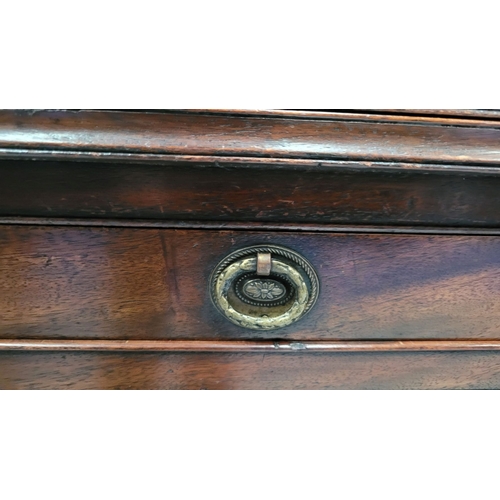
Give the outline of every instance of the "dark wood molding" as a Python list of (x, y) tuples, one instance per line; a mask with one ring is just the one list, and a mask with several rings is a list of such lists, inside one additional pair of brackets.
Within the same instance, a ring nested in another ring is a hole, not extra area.
[(494, 165), (500, 163), (500, 123), (492, 121), (487, 127), (444, 125), (438, 122), (407, 123), (374, 121), (368, 123), (361, 121), (284, 119), (280, 117), (267, 117), (216, 115), (188, 113), (139, 113), (127, 112), (2, 110), (0, 114), (0, 147), (8, 149), (44, 149), (66, 151), (148, 153), (155, 154), (175, 154), (289, 158), (341, 159), (432, 163)]

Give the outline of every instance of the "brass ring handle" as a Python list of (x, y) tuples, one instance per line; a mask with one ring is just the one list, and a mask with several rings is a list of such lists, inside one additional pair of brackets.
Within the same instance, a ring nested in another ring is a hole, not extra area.
[(248, 247), (234, 252), (221, 261), (212, 274), (210, 284), (212, 301), (219, 311), (232, 322), (244, 328), (263, 330), (278, 329), (289, 325), (304, 316), (312, 307), (317, 299), (319, 287), (317, 275), (309, 262), (294, 251), (273, 245)]

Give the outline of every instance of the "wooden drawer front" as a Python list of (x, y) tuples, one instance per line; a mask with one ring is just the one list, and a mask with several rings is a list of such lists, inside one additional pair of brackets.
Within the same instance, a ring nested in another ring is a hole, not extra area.
[(206, 353), (132, 353), (48, 352), (39, 353), (0, 352), (0, 389), (7, 389), (500, 389), (500, 372), (499, 353), (493, 352), (381, 353), (306, 354), (302, 353), (276, 354)]
[[(1, 226), (0, 231), (0, 338), (133, 339), (289, 339), (500, 339), (500, 238), (491, 236), (368, 235), (271, 232), (65, 227)], [(208, 282), (210, 274), (219, 261), (229, 253), (242, 247), (261, 243), (281, 245), (299, 252), (316, 268), (320, 282), (319, 299), (311, 311), (296, 323), (278, 330), (262, 331), (245, 329), (231, 323), (215, 309), (209, 297)]]

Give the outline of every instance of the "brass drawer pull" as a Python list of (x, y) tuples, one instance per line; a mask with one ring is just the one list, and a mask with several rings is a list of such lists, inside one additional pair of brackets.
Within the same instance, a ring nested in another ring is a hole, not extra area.
[(272, 245), (258, 245), (244, 248), (232, 253), (220, 262), (213, 272), (210, 281), (210, 292), (213, 303), (224, 316), (234, 323), (245, 328), (263, 330), (277, 329), (287, 326), (304, 316), (314, 305), (318, 297), (319, 285), (317, 274), (309, 262), (297, 253), (284, 247)]

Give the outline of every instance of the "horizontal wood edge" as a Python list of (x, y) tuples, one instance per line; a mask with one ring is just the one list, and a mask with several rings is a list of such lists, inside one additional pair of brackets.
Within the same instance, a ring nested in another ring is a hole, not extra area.
[(0, 148), (0, 160), (27, 160), (114, 163), (132, 163), (136, 164), (173, 165), (181, 163), (194, 164), (198, 167), (214, 167), (227, 168), (233, 166), (240, 168), (252, 168), (301, 169), (308, 170), (315, 169), (323, 171), (346, 170), (365, 172), (408, 172), (462, 174), (470, 173), (480, 175), (500, 175), (500, 167), (494, 165), (430, 163), (396, 161), (392, 162), (380, 161), (369, 161), (345, 159), (317, 159), (227, 156), (205, 155), (158, 154), (150, 153), (131, 153), (111, 151), (107, 152), (93, 151), (40, 149)]
[[(333, 111), (311, 110), (260, 109), (217, 109), (192, 109), (164, 110), (168, 112), (179, 112), (199, 114), (213, 114), (247, 116), (295, 118), (314, 120), (336, 120), (401, 123), (419, 123), (455, 126), (480, 127), (496, 127), (500, 118), (500, 112), (481, 110), (408, 110), (404, 109), (398, 110), (384, 110), (380, 109), (368, 110), (337, 110)], [(148, 110), (154, 113), (155, 110)]]
[(241, 340), (227, 341), (140, 340), (24, 340), (18, 340), (0, 339), (0, 351), (135, 351), (164, 352), (272, 352), (397, 352), (448, 351), (495, 351), (500, 350), (500, 340), (483, 341), (443, 340), (362, 341), (245, 341)]
[(0, 217), (0, 225), (42, 226), (65, 227), (131, 228), (140, 229), (166, 229), (197, 230), (201, 229), (223, 231), (270, 231), (277, 232), (281, 231), (331, 233), (388, 234), (429, 235), (484, 236), (500, 236), (500, 228), (449, 227), (407, 226), (338, 225), (332, 224), (252, 222), (237, 222), (168, 220), (122, 219), (69, 218), (55, 218), (12, 216)]
[(396, 114), (401, 116), (402, 115), (408, 117), (408, 116), (417, 115), (423, 117), (428, 117), (432, 116), (437, 117), (465, 118), (476, 119), (500, 119), (500, 110), (488, 109), (371, 109), (369, 110), (359, 110), (361, 111), (373, 113), (380, 113), (392, 115)]

